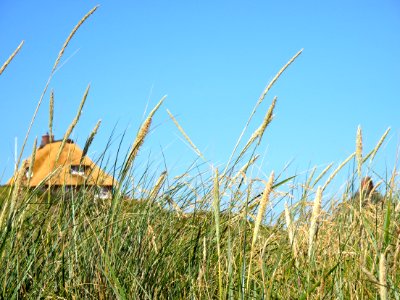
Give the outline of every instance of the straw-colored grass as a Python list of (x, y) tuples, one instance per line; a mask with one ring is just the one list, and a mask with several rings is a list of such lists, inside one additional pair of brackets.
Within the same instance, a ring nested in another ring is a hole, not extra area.
[(10, 63), (14, 58), (20, 50), (22, 47), (24, 43), (24, 41), (22, 41), (16, 49), (4, 63), (0, 68), (0, 76), (8, 66)]
[(54, 91), (52, 90), (50, 94), (49, 111), (49, 138), (50, 142), (53, 142), (53, 129), (54, 111)]

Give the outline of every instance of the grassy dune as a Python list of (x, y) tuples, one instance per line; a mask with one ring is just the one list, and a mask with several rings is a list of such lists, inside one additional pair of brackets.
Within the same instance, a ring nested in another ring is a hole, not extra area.
[[(233, 213), (216, 209), (207, 210), (202, 208), (214, 201), (211, 189), (206, 187), (197, 187), (196, 193), (205, 195), (200, 199), (192, 192), (175, 190), (175, 200), (157, 196), (140, 201), (116, 197), (111, 201), (94, 201), (90, 193), (84, 190), (73, 196), (61, 194), (57, 196), (37, 195), (22, 191), (12, 212), (3, 201), (2, 208), (5, 215), (1, 225), (1, 293), (4, 298), (24, 297), (31, 298), (54, 297), (77, 298), (189, 298), (285, 298), (337, 298), (346, 299), (358, 297), (373, 298), (387, 294), (387, 298), (394, 298), (399, 295), (399, 212), (394, 209), (394, 198), (387, 198), (384, 207), (372, 206), (363, 207), (362, 211), (347, 203), (332, 211), (320, 212), (310, 252), (310, 229), (312, 221), (309, 198), (303, 198), (297, 206), (288, 209), (292, 223), (288, 227), (283, 214), (274, 224), (262, 224), (255, 239), (255, 226), (252, 216), (258, 214), (259, 202), (251, 210)], [(193, 207), (190, 213), (184, 213), (189, 207)], [(239, 196), (247, 195), (248, 190)]]
[[(363, 175), (363, 165), (374, 158), (387, 134), (387, 131), (371, 152), (363, 154), (361, 129), (358, 130), (355, 153), (333, 170), (331, 165), (319, 174), (312, 171), (306, 182), (299, 183), (288, 193), (284, 188), (293, 178), (282, 179), (272, 173), (266, 181), (249, 177), (247, 172), (256, 161), (259, 142), (272, 119), (276, 98), (272, 103), (258, 129), (251, 134), (247, 134), (247, 126), (271, 87), (288, 66), (300, 55), (301, 50), (278, 73), (261, 95), (224, 169), (210, 171), (208, 177), (202, 174), (169, 178), (169, 173), (154, 174), (148, 169), (137, 175), (134, 187), (130, 185), (136, 158), (163, 99), (151, 112), (139, 130), (137, 136), (117, 172), (119, 184), (114, 190), (112, 200), (96, 200), (90, 186), (74, 193), (28, 190), (16, 178), (14, 187), (0, 187), (0, 297), (6, 299), (21, 298), (38, 299), (215, 299), (400, 299), (400, 210), (396, 168), (388, 182), (383, 182), (384, 202), (377, 205), (359, 205), (368, 199), (351, 199), (352, 193), (346, 191), (341, 199), (326, 199), (325, 189), (340, 170), (353, 159), (357, 165), (357, 171), (349, 180), (359, 184)], [(279, 215), (272, 217), (271, 205), (279, 201), (290, 202), (294, 193), (300, 194), (294, 205), (288, 207)], [(81, 25), (96, 9), (88, 13), (74, 29), (61, 50), (50, 76), (49, 83), (69, 41)], [(85, 93), (75, 118), (64, 136), (66, 141), (77, 123), (89, 89)], [(174, 118), (173, 121), (200, 158), (204, 157)], [(97, 125), (84, 148), (89, 148), (97, 130)], [(14, 53), (1, 69), (0, 76), (15, 55)], [(46, 84), (38, 109), (47, 90)], [(264, 193), (258, 193), (261, 184)]]

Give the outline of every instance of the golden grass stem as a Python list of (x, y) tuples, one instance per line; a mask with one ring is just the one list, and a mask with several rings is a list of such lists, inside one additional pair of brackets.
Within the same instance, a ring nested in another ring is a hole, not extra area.
[(219, 182), (219, 178), (218, 169), (216, 169), (215, 172), (214, 180), (213, 197), (213, 207), (215, 222), (216, 237), (217, 243), (218, 266), (218, 271), (219, 293), (219, 299), (223, 299), (222, 295), (223, 295), (222, 275), (221, 256), (221, 236), (220, 211), (220, 201)]
[(298, 255), (297, 240), (295, 236), (292, 220), (291, 216), (287, 203), (285, 203), (285, 217), (288, 234), (290, 243), (292, 248), (293, 256), (294, 257), (296, 261), (296, 266), (298, 263), (297, 259)]
[(332, 163), (328, 165), (319, 175), (315, 180), (312, 186), (310, 187), (314, 187), (321, 179), (330, 169), (333, 165), (333, 163)]
[(65, 144), (73, 130), (78, 122), (82, 112), (83, 107), (85, 103), (90, 89), (90, 85), (88, 85), (83, 96), (79, 106), (78, 109), (77, 113), (71, 124), (69, 126), (64, 136), (58, 151), (55, 162), (58, 162), (60, 156), (64, 148)]
[(9, 64), (14, 58), (20, 50), (22, 47), (24, 43), (24, 41), (21, 41), (21, 42), (14, 52), (11, 55), (2, 66), (0, 69), (0, 75), (2, 74)]
[(167, 172), (165, 171), (163, 172), (162, 172), (153, 188), (150, 193), (149, 198), (150, 200), (155, 199), (158, 195), (165, 181), (167, 176)]
[(263, 92), (260, 96), (255, 109), (254, 110), (262, 103), (269, 91), (281, 75), (295, 60), (302, 52), (304, 50), (302, 49), (296, 53), (279, 71), (266, 87)]
[(255, 155), (244, 165), (242, 167), (236, 174), (232, 179), (231, 182), (234, 183), (239, 176), (242, 175), (244, 177), (246, 174), (249, 167), (255, 163), (255, 162), (259, 157), (259, 155)]
[(53, 128), (54, 110), (54, 91), (52, 90), (50, 94), (49, 114), (49, 135), (50, 143), (53, 142)]
[(358, 126), (356, 138), (356, 154), (357, 166), (357, 170), (359, 178), (361, 178), (362, 165), (363, 161), (362, 153), (363, 149), (362, 132), (361, 126)]
[(382, 136), (375, 147), (370, 154), (369, 154), (365, 157), (363, 161), (365, 162), (369, 157), (371, 157), (370, 160), (371, 163), (374, 159), (378, 151), (382, 145), (384, 141), (389, 133), (391, 129), (390, 127), (389, 127)]
[(255, 130), (243, 149), (242, 150), (238, 157), (240, 158), (249, 148), (253, 143), (256, 140), (258, 140), (258, 144), (259, 144), (265, 131), (265, 130), (272, 120), (273, 116), (273, 111), (275, 107), (277, 99), (277, 97), (275, 97), (272, 102), (260, 126)]
[(188, 135), (186, 133), (182, 127), (178, 122), (176, 119), (168, 109), (167, 108), (167, 112), (170, 117), (176, 126), (183, 136), (193, 149), (198, 156), (205, 160), (204, 156), (201, 152), (192, 141)]
[(387, 279), (386, 262), (386, 258), (385, 253), (381, 253), (380, 255), (379, 266), (379, 273), (380, 293), (380, 299), (384, 300), (388, 299), (387, 290)]
[(319, 186), (317, 189), (316, 195), (314, 200), (312, 213), (310, 226), (309, 233), (309, 242), (308, 255), (309, 259), (311, 258), (314, 248), (315, 235), (317, 231), (318, 224), (318, 220), (320, 215), (321, 210), (322, 194), (322, 188)]
[(36, 156), (37, 146), (37, 138), (35, 138), (30, 161), (28, 172), (27, 174), (28, 178), (27, 187), (31, 186), (30, 185), (30, 181), (33, 174), (33, 168)]
[(379, 282), (371, 272), (363, 266), (361, 266), (361, 269), (363, 272), (372, 283), (380, 285), (379, 284)]
[(124, 164), (123, 170), (121, 173), (121, 179), (123, 180), (131, 167), (138, 153), (140, 148), (144, 142), (145, 138), (149, 132), (152, 119), (155, 113), (159, 108), (167, 96), (163, 96), (162, 98), (153, 109), (142, 124), (134, 141), (130, 150), (126, 161)]
[(295, 60), (302, 52), (304, 50), (302, 49), (296, 53), (279, 71), (275, 76), (269, 83), (265, 89), (264, 89), (250, 115), (248, 120), (239, 137), (236, 143), (223, 173), (224, 174), (226, 173), (239, 145), (252, 119), (260, 104), (262, 103), (269, 91), (281, 75)]
[(326, 188), (334, 178), (341, 169), (355, 156), (355, 153), (352, 153), (349, 157), (340, 164), (332, 173), (325, 183), (322, 188), (322, 190), (323, 192)]
[(250, 258), (248, 271), (247, 284), (247, 289), (249, 289), (252, 260), (254, 255), (255, 249), (255, 245), (257, 240), (260, 227), (261, 224), (265, 214), (266, 208), (270, 198), (270, 194), (272, 191), (273, 184), (274, 180), (274, 171), (272, 171), (270, 175), (262, 196), (260, 200), (260, 204), (256, 218), (254, 226), (252, 241), (251, 245)]
[(87, 155), (89, 148), (93, 141), (95, 136), (96, 135), (101, 124), (101, 120), (98, 120), (98, 121), (93, 129), (90, 134), (86, 141), (83, 149), (82, 154), (80, 161), (80, 164), (82, 164), (85, 156)]
[(67, 38), (62, 47), (53, 66), (52, 71), (52, 73), (54, 73), (68, 45), (71, 40), (81, 25), (96, 11), (99, 6), (100, 5), (97, 5), (88, 12), (77, 24), (73, 29)]

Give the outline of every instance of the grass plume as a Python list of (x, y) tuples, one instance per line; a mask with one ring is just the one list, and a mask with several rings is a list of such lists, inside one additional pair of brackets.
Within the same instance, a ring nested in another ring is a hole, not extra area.
[(73, 130), (77, 124), (79, 120), (85, 103), (90, 89), (90, 85), (88, 85), (82, 98), (77, 111), (76, 115), (71, 123), (65, 133), (62, 141), (57, 154), (55, 162), (56, 161), (57, 162), (65, 146), (65, 144), (69, 138)]
[(201, 152), (192, 141), (181, 126), (176, 119), (167, 108), (167, 112), (170, 117), (174, 123), (175, 125), (193, 149), (198, 156), (205, 160), (204, 156)]
[(248, 119), (235, 145), (226, 165), (226, 167), (223, 173), (224, 175), (227, 170), (236, 152), (249, 125), (253, 118), (253, 117), (261, 103), (263, 102), (266, 96), (270, 90), (282, 74), (298, 57), (302, 52), (304, 50), (302, 49), (296, 53), (278, 72), (268, 84), (261, 94)]
[(293, 254), (294, 259), (296, 260), (296, 264), (299, 264), (297, 263), (298, 251), (297, 240), (295, 235), (295, 231), (293, 225), (291, 214), (288, 207), (287, 203), (285, 203), (285, 208), (284, 206), (285, 211), (285, 215), (286, 225), (288, 233), (290, 243), (292, 248)]
[(81, 19), (76, 25), (70, 33), (66, 40), (65, 41), (56, 59), (51, 72), (53, 74), (56, 70), (59, 63), (68, 45), (72, 39), (73, 37), (84, 22), (96, 11), (99, 6), (96, 6), (93, 8), (86, 14)]
[(261, 224), (263, 220), (266, 209), (270, 199), (270, 194), (272, 191), (272, 189), (274, 181), (274, 172), (272, 171), (270, 175), (262, 196), (260, 200), (260, 204), (258, 210), (257, 216), (254, 224), (254, 228), (252, 238), (250, 254), (250, 258), (248, 271), (247, 282), (247, 289), (249, 289), (250, 278), (251, 272), (252, 261), (254, 254), (255, 250), (255, 246), (258, 236)]
[(52, 90), (50, 94), (49, 112), (49, 136), (50, 142), (53, 142), (53, 128), (54, 110), (54, 91)]
[(314, 201), (313, 206), (309, 231), (308, 255), (308, 256), (310, 260), (313, 252), (315, 241), (315, 237), (317, 230), (318, 226), (318, 222), (320, 215), (321, 210), (322, 192), (322, 188), (318, 186)]
[(127, 156), (127, 158), (124, 164), (123, 169), (120, 176), (120, 180), (122, 181), (126, 178), (127, 174), (131, 167), (138, 153), (141, 146), (143, 145), (145, 138), (149, 132), (152, 119), (155, 113), (159, 108), (165, 99), (166, 97), (165, 95), (157, 104), (153, 109), (148, 115), (144, 122), (143, 122), (133, 143)]
[(4, 63), (0, 69), (0, 75), (2, 74), (7, 67), (17, 54), (19, 52), (22, 47), (24, 43), (24, 41), (23, 40), (10, 56)]
[(359, 178), (361, 178), (361, 174), (363, 161), (363, 148), (362, 131), (361, 126), (358, 126), (356, 140), (356, 153), (357, 167), (357, 171)]
[(80, 161), (80, 164), (82, 164), (84, 157), (87, 155), (89, 148), (93, 141), (96, 135), (101, 124), (101, 120), (98, 120), (98, 121), (93, 129), (90, 134), (86, 141), (83, 149), (82, 154)]

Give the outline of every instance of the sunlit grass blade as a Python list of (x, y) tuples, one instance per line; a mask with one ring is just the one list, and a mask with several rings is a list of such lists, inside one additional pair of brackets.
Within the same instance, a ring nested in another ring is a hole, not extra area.
[(323, 192), (326, 188), (335, 177), (342, 168), (356, 155), (355, 152), (354, 152), (335, 169), (329, 177), (325, 183), (322, 188), (322, 190)]
[(364, 163), (370, 158), (371, 163), (374, 159), (377, 153), (385, 140), (391, 129), (390, 127), (389, 127), (382, 136), (375, 147), (374, 148), (369, 154), (364, 157), (363, 161)]
[(4, 63), (0, 69), (0, 75), (2, 74), (9, 64), (14, 58), (20, 50), (22, 47), (24, 43), (24, 41), (22, 41), (16, 49)]
[(59, 147), (59, 148), (55, 161), (58, 162), (58, 161), (67, 141), (69, 138), (73, 130), (77, 124), (79, 120), (85, 103), (89, 92), (90, 86), (91, 85), (88, 85), (82, 98), (77, 111), (76, 115), (66, 131)]
[(52, 90), (50, 94), (49, 112), (49, 139), (50, 143), (53, 142), (53, 128), (54, 110), (54, 91)]
[(167, 112), (170, 117), (176, 126), (183, 136), (193, 149), (198, 156), (205, 160), (204, 156), (201, 152), (186, 133), (176, 119), (167, 108)]
[(82, 153), (80, 161), (80, 163), (81, 165), (83, 161), (85, 156), (87, 155), (89, 148), (93, 141), (97, 133), (101, 123), (101, 120), (99, 120), (96, 124), (92, 131), (91, 132), (85, 143)]
[(260, 104), (261, 104), (272, 87), (284, 71), (295, 61), (298, 56), (302, 53), (303, 49), (302, 49), (296, 53), (279, 71), (269, 83), (263, 91), (259, 98), (250, 115), (235, 145), (230, 157), (229, 158), (224, 171), (223, 174), (225, 174), (241, 142), (244, 135), (247, 130), (252, 119)]
[(362, 133), (361, 126), (358, 126), (356, 140), (356, 153), (357, 167), (357, 171), (359, 178), (361, 178), (361, 174), (363, 161), (363, 146)]
[(215, 228), (217, 244), (218, 266), (218, 271), (219, 299), (223, 299), (223, 294), (222, 275), (221, 258), (222, 260), (221, 253), (221, 232), (220, 209), (219, 178), (218, 169), (216, 169), (215, 172), (214, 180), (213, 197), (213, 208), (215, 223)]
[(322, 188), (318, 187), (313, 205), (311, 220), (309, 232), (308, 254), (308, 258), (311, 259), (315, 245), (314, 247), (315, 241), (315, 235), (317, 231), (318, 224), (318, 220), (320, 215), (322, 198)]
[(260, 200), (260, 207), (259, 205), (257, 216), (255, 221), (251, 245), (249, 265), (248, 266), (247, 286), (247, 290), (249, 289), (250, 277), (251, 275), (252, 259), (254, 255), (256, 240), (257, 242), (258, 235), (262, 221), (264, 217), (265, 212), (270, 199), (270, 194), (272, 191), (273, 184), (274, 180), (274, 172), (272, 171), (270, 175), (262, 196)]

